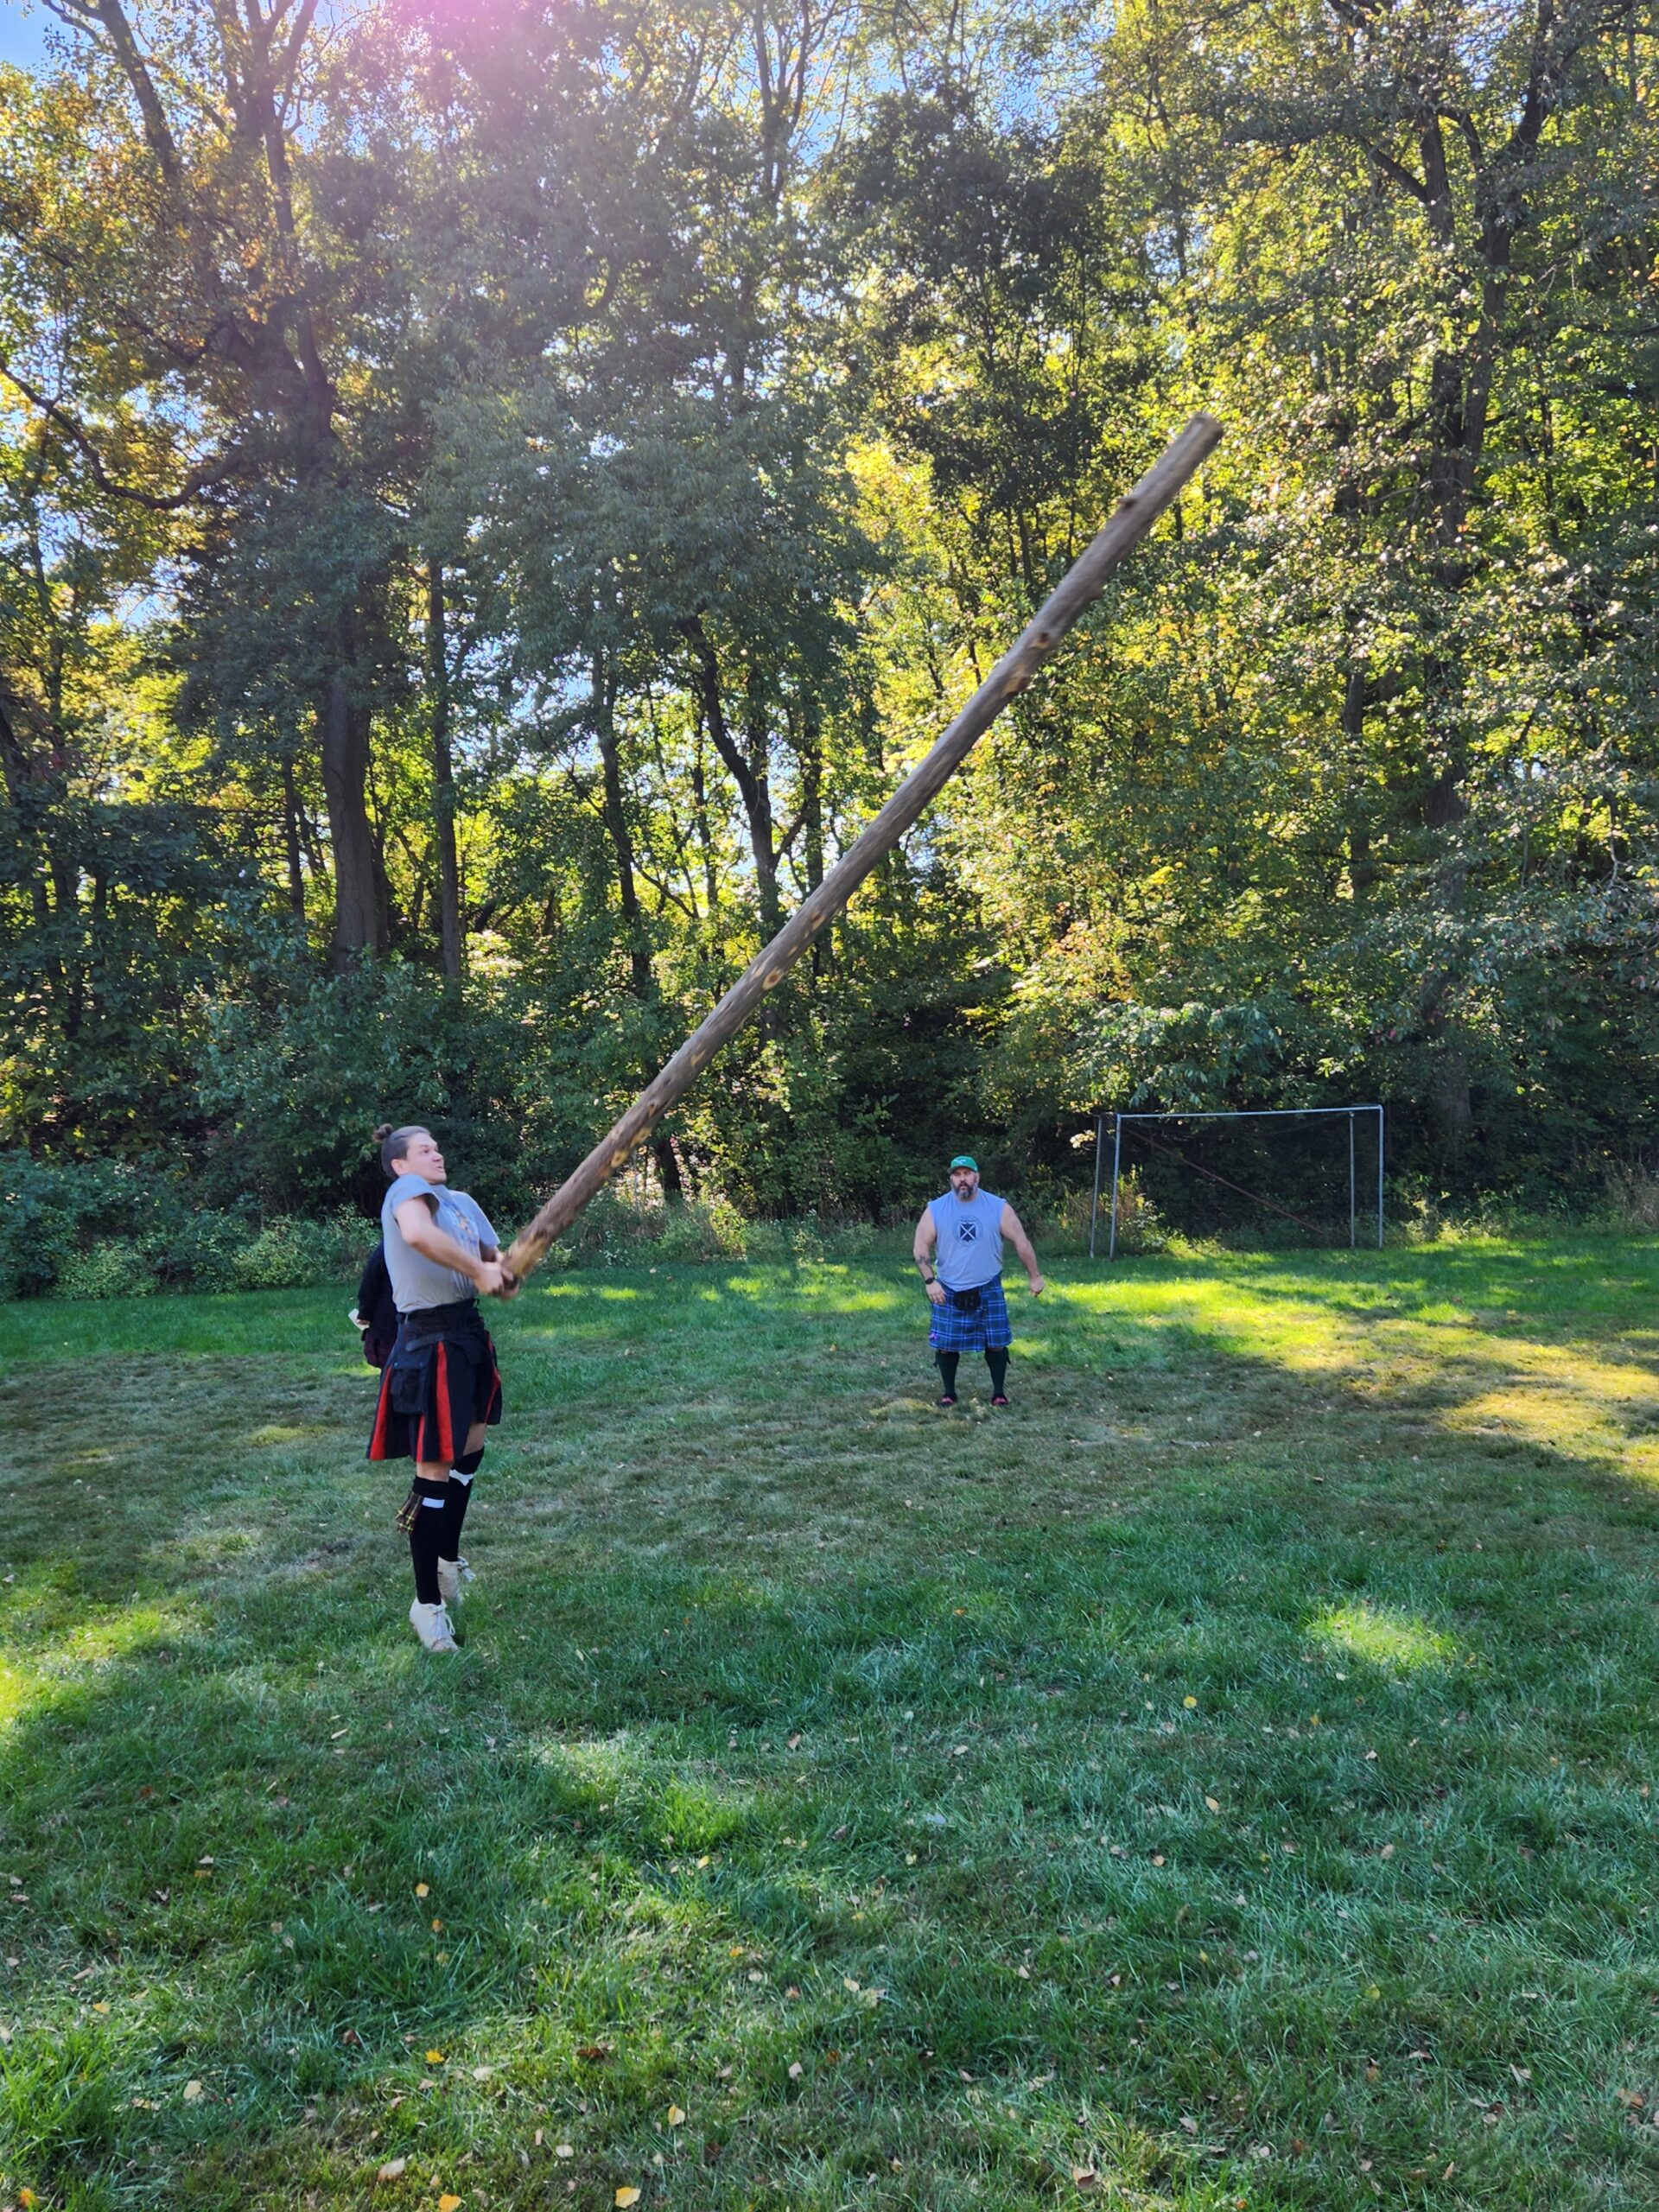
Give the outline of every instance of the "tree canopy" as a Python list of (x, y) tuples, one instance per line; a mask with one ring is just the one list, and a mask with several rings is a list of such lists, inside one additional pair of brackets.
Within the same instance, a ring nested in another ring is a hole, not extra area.
[(384, 0), (323, 15), (308, 0), (57, 0), (48, 63), (0, 79), (0, 1142), (47, 1159), (162, 1160), (274, 1205), (327, 1204), (358, 1186), (372, 1122), (421, 1114), (463, 1135), (513, 1199), (564, 1170), (849, 842), (1174, 428), (1199, 404), (1224, 416), (1228, 442), (1058, 660), (654, 1147), (656, 1179), (772, 1211), (893, 1206), (967, 1136), (1011, 1173), (1055, 1178), (1092, 1108), (1390, 1103), (1401, 1166), (1446, 1189), (1571, 1190), (1655, 1151), (1659, 588), (1659, 17), (1633, 0), (1134, 0), (1091, 17), (1032, 0), (979, 10), (833, 0)]

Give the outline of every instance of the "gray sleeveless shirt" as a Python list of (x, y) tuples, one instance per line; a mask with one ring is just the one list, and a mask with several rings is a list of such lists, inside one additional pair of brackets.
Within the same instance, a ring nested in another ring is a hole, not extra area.
[(954, 1291), (978, 1287), (1000, 1277), (1004, 1260), (1001, 1223), (1004, 1203), (1001, 1198), (980, 1188), (970, 1201), (963, 1202), (950, 1189), (929, 1203), (938, 1236), (935, 1257), (936, 1273), (947, 1288)]

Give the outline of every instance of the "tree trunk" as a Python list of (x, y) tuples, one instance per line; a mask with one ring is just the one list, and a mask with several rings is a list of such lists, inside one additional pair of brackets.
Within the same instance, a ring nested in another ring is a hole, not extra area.
[(709, 734), (721, 760), (737, 786), (748, 830), (763, 935), (769, 938), (781, 923), (769, 782), (766, 773), (763, 722), (757, 741), (755, 694), (751, 678), (748, 758), (734, 739), (727, 720), (717, 657), (700, 616), (693, 616), (680, 625), (693, 650), (696, 685)]
[(782, 925), (783, 914), (778, 880), (778, 865), (768, 768), (769, 730), (765, 701), (757, 671), (751, 665), (746, 685), (746, 734), (750, 781), (745, 798), (756, 878), (757, 899), (763, 937), (769, 940)]
[(1363, 759), (1363, 729), (1368, 687), (1365, 671), (1361, 666), (1350, 669), (1344, 690), (1342, 720), (1350, 772), (1349, 827), (1348, 836), (1350, 886), (1354, 901), (1363, 901), (1375, 882), (1376, 870), (1371, 856), (1370, 827), (1358, 773)]
[(285, 754), (283, 764), (283, 836), (290, 911), (302, 934), (307, 922), (300, 827), (300, 811), (293, 760)]
[[(626, 817), (614, 719), (614, 689), (611, 667), (603, 649), (594, 650), (591, 671), (594, 728), (602, 765), (605, 818), (613, 847), (620, 906), (627, 944), (632, 994), (643, 1007), (656, 1004), (657, 990), (639, 897), (631, 834)], [(678, 1161), (669, 1139), (659, 1131), (650, 1146), (663, 1192), (672, 1201), (684, 1196)]]
[(703, 720), (699, 716), (691, 769), (694, 821), (702, 870), (706, 920), (711, 923), (720, 909), (720, 879), (710, 823), (704, 766)]
[(614, 697), (609, 665), (602, 649), (594, 649), (591, 665), (593, 720), (602, 765), (605, 822), (613, 849), (620, 908), (627, 944), (632, 993), (643, 1003), (652, 997), (652, 976), (639, 899), (632, 839), (626, 812), (613, 714)]
[[(824, 874), (824, 838), (823, 805), (823, 766), (822, 727), (816, 708), (809, 705), (804, 712), (800, 741), (801, 803), (806, 886), (809, 896), (819, 888)], [(834, 962), (831, 933), (826, 930), (815, 938), (810, 956), (811, 969), (815, 980), (822, 977)]]
[(367, 709), (352, 697), (348, 677), (339, 669), (327, 678), (320, 719), (321, 766), (336, 881), (333, 961), (337, 971), (348, 969), (363, 951), (384, 952), (389, 938), (383, 881), (366, 803), (370, 722)]
[(454, 785), (449, 740), (450, 696), (447, 650), (443, 569), (435, 556), (429, 562), (426, 641), (432, 737), (434, 791), (434, 830), (438, 864), (442, 971), (449, 982), (458, 982), (464, 972), (460, 878), (455, 830)]

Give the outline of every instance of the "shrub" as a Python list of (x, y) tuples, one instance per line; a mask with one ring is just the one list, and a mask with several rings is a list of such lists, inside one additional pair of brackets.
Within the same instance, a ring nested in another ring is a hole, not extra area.
[(705, 1263), (723, 1256), (720, 1242), (709, 1217), (709, 1208), (700, 1204), (690, 1204), (664, 1212), (654, 1248), (664, 1261), (693, 1264)]
[(139, 1173), (108, 1162), (58, 1165), (38, 1162), (24, 1153), (0, 1154), (0, 1297), (12, 1298), (48, 1290), (67, 1258), (100, 1230), (106, 1236), (134, 1227), (148, 1184)]
[(101, 1300), (148, 1295), (158, 1288), (154, 1266), (137, 1243), (118, 1239), (104, 1239), (83, 1251), (68, 1253), (59, 1268), (53, 1294), (64, 1298)]
[(366, 1226), (353, 1215), (338, 1214), (321, 1223), (286, 1216), (272, 1221), (236, 1254), (232, 1263), (236, 1287), (245, 1290), (304, 1287), (350, 1280), (359, 1269), (367, 1239)]
[[(1170, 1234), (1151, 1199), (1145, 1193), (1137, 1173), (1132, 1170), (1123, 1173), (1118, 1185), (1116, 1249), (1122, 1254), (1150, 1255), (1163, 1251), (1169, 1247)], [(1103, 1255), (1108, 1249), (1108, 1207), (1109, 1192), (1103, 1192), (1097, 1248)]]
[(146, 1250), (166, 1288), (208, 1293), (226, 1291), (238, 1287), (237, 1262), (257, 1231), (245, 1214), (207, 1211), (186, 1214), (180, 1221), (156, 1232), (146, 1240)]
[(1641, 1169), (1616, 1170), (1608, 1179), (1606, 1211), (1615, 1229), (1624, 1233), (1642, 1234), (1659, 1230), (1659, 1176)]

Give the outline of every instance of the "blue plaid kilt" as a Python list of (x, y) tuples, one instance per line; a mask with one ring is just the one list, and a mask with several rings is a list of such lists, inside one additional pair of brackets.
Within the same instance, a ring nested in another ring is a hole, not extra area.
[(980, 1287), (976, 1311), (962, 1311), (948, 1290), (945, 1304), (931, 1306), (930, 1345), (935, 1351), (960, 1353), (1011, 1345), (1011, 1328), (1002, 1283), (999, 1277)]

